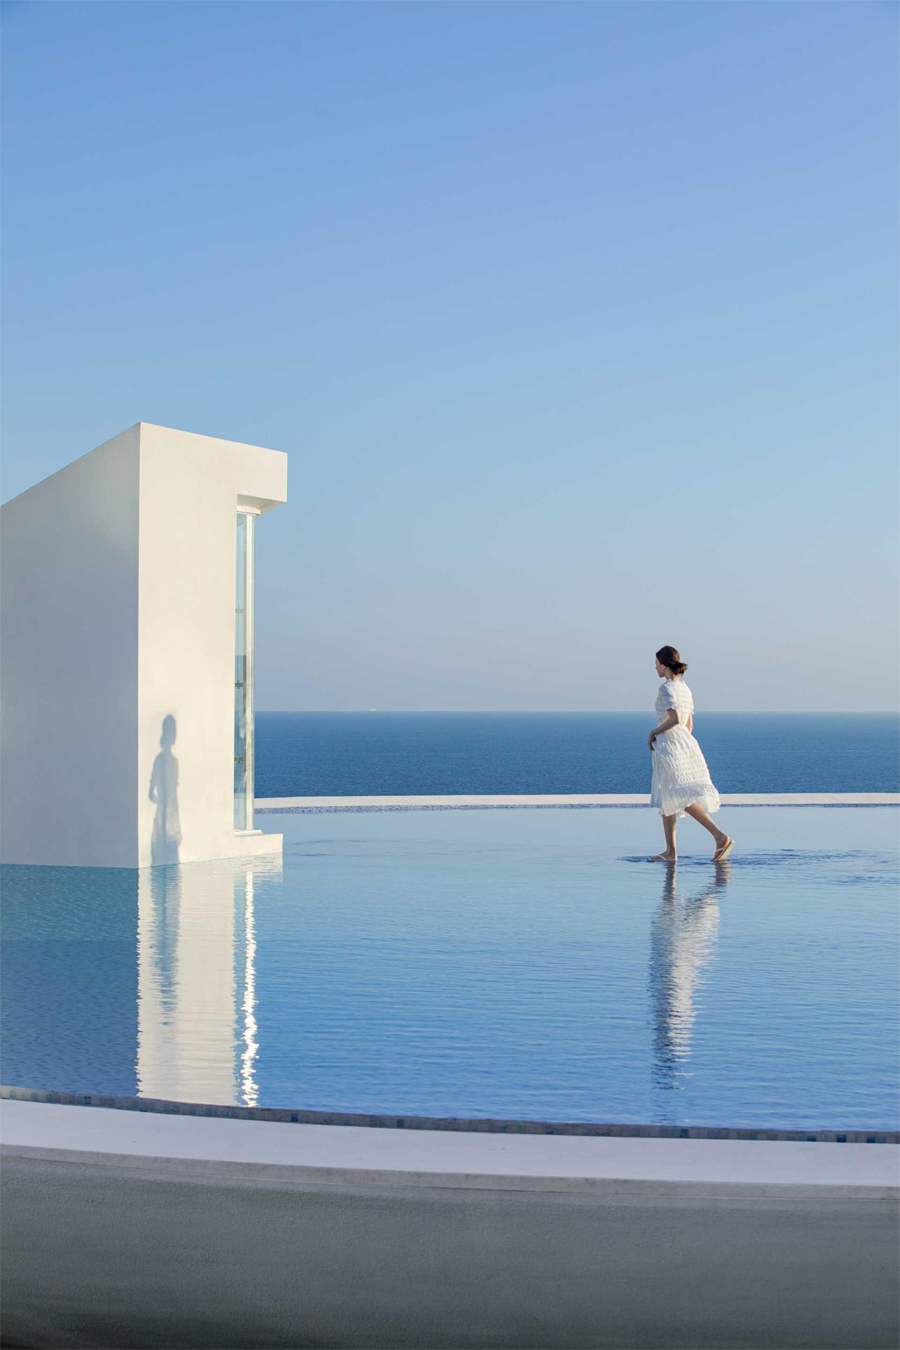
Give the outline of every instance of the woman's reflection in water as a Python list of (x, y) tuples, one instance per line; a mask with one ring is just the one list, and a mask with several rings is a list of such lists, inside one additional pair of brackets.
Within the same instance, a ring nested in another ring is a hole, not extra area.
[(658, 1100), (659, 1124), (677, 1123), (678, 1106), (671, 1094), (678, 1091), (690, 1075), (688, 1067), (699, 992), (703, 983), (703, 973), (712, 959), (719, 926), (719, 901), (730, 880), (730, 862), (715, 864), (715, 876), (691, 896), (679, 887), (676, 867), (667, 867), (659, 913), (654, 921), (651, 938), (650, 985), (653, 1014), (654, 1050), (653, 1078), (654, 1090), (663, 1094)]

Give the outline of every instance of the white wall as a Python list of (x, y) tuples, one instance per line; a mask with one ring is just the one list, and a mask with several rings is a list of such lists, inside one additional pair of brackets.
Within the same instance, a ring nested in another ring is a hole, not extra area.
[[(161, 862), (185, 862), (280, 850), (281, 835), (236, 836), (233, 826), (233, 774), (235, 519), (239, 502), (265, 511), (286, 499), (286, 455), (273, 451), (140, 423), (3, 507), (3, 858), (4, 862), (136, 867)], [(148, 796), (164, 718), (174, 717), (177, 735), (167, 763), (177, 760), (180, 840), (161, 853), (154, 831), (160, 808)]]
[(2, 507), (2, 649), (2, 818), (2, 861), (16, 863), (135, 866), (137, 842), (133, 789), (137, 768), (137, 691), (139, 430), (136, 425)]
[(172, 750), (178, 765), (178, 805), (182, 837), (178, 858), (182, 862), (229, 856), (234, 853), (233, 799), (236, 516), (239, 497), (268, 509), (286, 498), (286, 456), (280, 453), (142, 423), (140, 486), (140, 599), (138, 748), (138, 826), (140, 866), (166, 860), (153, 851), (153, 825), (158, 809), (148, 795), (164, 717), (176, 718), (176, 740)]

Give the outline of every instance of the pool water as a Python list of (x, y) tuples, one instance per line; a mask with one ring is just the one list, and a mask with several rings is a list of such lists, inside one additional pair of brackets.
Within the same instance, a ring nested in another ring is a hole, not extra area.
[(680, 827), (681, 860), (675, 871), (646, 860), (661, 842), (660, 818), (648, 809), (403, 811), (262, 816), (264, 828), (285, 831), (284, 863), (233, 861), (130, 871), (18, 867), (2, 869), (2, 1081), (12, 1085), (191, 1101), (375, 1113), (792, 1129), (896, 1129), (898, 1116), (898, 812), (892, 808), (764, 808), (731, 809), (721, 819), (739, 842), (732, 862), (713, 867), (703, 832), (686, 820)]

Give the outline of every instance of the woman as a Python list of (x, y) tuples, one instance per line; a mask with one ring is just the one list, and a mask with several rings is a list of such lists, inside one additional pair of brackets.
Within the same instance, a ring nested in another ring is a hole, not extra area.
[(707, 766), (699, 745), (692, 735), (694, 706), (691, 692), (682, 677), (687, 668), (676, 649), (665, 645), (656, 654), (656, 671), (663, 680), (656, 700), (655, 709), (661, 721), (647, 739), (653, 756), (651, 805), (658, 807), (662, 815), (666, 845), (665, 851), (651, 860), (672, 863), (677, 862), (676, 823), (679, 816), (689, 815), (712, 834), (716, 844), (713, 860), (719, 862), (726, 858), (736, 842), (717, 828), (707, 812), (717, 812), (720, 805), (719, 795), (711, 780)]

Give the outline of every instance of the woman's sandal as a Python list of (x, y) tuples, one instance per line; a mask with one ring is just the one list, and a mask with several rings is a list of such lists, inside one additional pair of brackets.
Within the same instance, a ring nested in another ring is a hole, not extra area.
[(725, 843), (713, 854), (713, 862), (719, 862), (724, 861), (735, 845), (735, 840), (731, 838), (727, 838)]
[(655, 855), (648, 860), (653, 861), (662, 861), (668, 864), (673, 865), (677, 863), (677, 856), (671, 856), (663, 854)]

